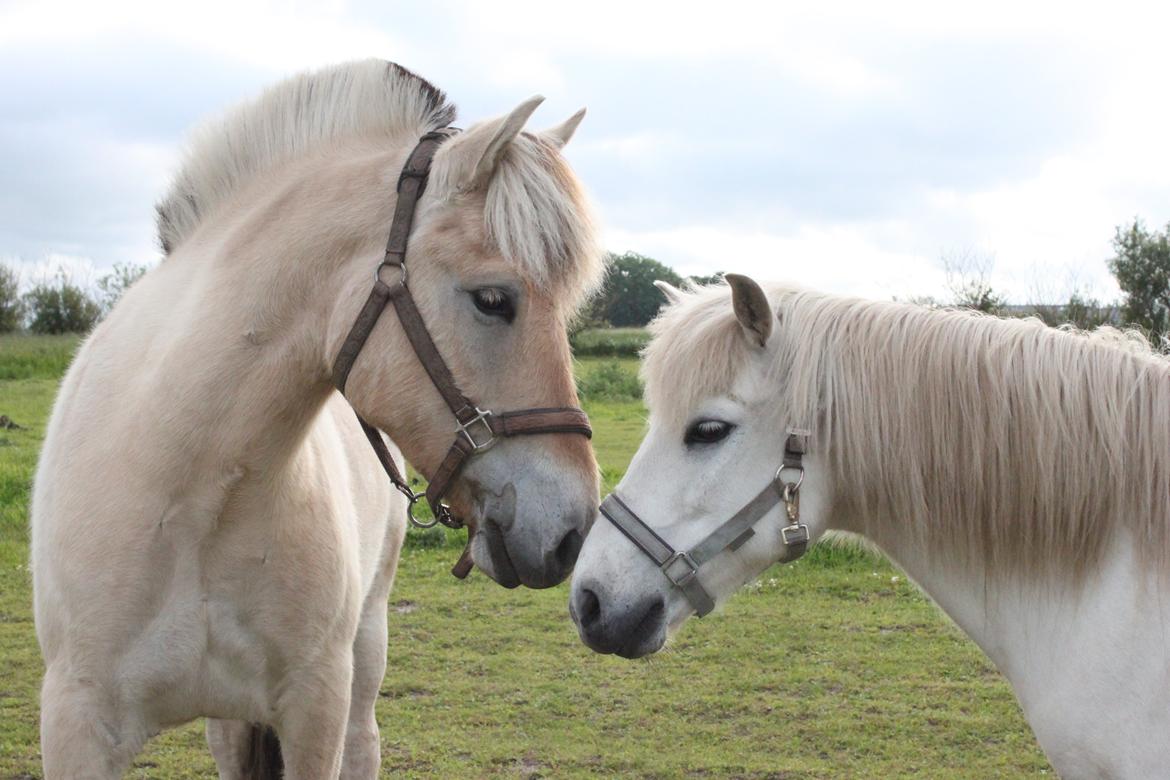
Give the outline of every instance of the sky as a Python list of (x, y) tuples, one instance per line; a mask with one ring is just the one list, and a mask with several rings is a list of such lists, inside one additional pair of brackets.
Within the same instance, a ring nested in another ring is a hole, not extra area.
[(1106, 266), (1114, 227), (1140, 217), (1155, 228), (1170, 222), (1170, 48), (1165, 41), (1170, 5), (1110, 3), (1108, 10), (1081, 11), (1066, 3), (818, 3), (533, 1), (293, 2), (246, 0), (68, 2), (0, 0), (0, 258), (20, 264), (27, 280), (61, 265), (82, 279), (95, 279), (117, 262), (157, 263), (152, 207), (165, 191), (191, 128), (290, 74), (335, 62), (374, 56), (399, 62), (442, 87), (459, 107), (461, 126), (506, 112), (534, 93), (547, 97), (531, 124), (550, 127), (585, 105), (589, 114), (565, 153), (593, 197), (609, 250), (645, 253), (686, 274), (734, 271), (841, 293), (875, 297), (946, 296), (946, 259), (987, 271), (991, 283), (1018, 303), (1059, 301), (1075, 290), (1109, 301), (1119, 295)]

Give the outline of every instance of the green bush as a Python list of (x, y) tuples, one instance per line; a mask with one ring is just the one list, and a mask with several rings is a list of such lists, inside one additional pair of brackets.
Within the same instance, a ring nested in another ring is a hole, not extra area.
[(19, 291), (19, 274), (16, 269), (7, 265), (0, 265), (0, 333), (9, 333), (20, 329), (24, 316), (24, 306)]
[(1170, 225), (1161, 231), (1148, 229), (1142, 221), (1135, 218), (1132, 223), (1116, 227), (1113, 243), (1114, 255), (1107, 262), (1123, 294), (1121, 316), (1124, 324), (1141, 328), (1158, 344), (1162, 335), (1170, 331)]
[(40, 334), (87, 333), (97, 321), (101, 313), (99, 305), (84, 288), (74, 283), (64, 271), (60, 270), (52, 281), (42, 281), (33, 286), (23, 297), (30, 318), (29, 331)]
[(639, 400), (642, 396), (642, 384), (634, 368), (625, 366), (617, 361), (603, 363), (578, 377), (578, 392), (583, 400)]
[(570, 342), (574, 355), (578, 357), (637, 357), (650, 339), (648, 332), (642, 328), (596, 328), (584, 330), (571, 336)]

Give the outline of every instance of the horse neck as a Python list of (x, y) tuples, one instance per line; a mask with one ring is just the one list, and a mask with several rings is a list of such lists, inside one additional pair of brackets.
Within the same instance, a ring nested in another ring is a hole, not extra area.
[[(908, 525), (867, 522), (859, 503), (845, 494), (822, 498), (825, 513), (834, 519), (826, 530), (841, 531), (863, 537), (874, 544), (933, 600), (1003, 671), (1015, 665), (1021, 649), (1013, 643), (1011, 627), (1036, 617), (1034, 612), (1020, 609), (1020, 596), (1035, 586), (1041, 590), (1051, 587), (1052, 583), (1026, 583), (1017, 578), (1006, 576), (997, 580), (979, 556), (963, 555), (961, 550), (947, 553)], [(1028, 609), (1041, 602), (1033, 602)]]
[(332, 390), (329, 377), (332, 356), (327, 354), (329, 318), (337, 302), (347, 295), (351, 275), (343, 273), (344, 261), (361, 251), (362, 225), (352, 230), (311, 230), (313, 224), (337, 225), (328, 209), (362, 211), (361, 206), (329, 203), (327, 198), (299, 198), (296, 191), (313, 187), (265, 193), (270, 201), (252, 208), (244, 217), (221, 229), (210, 226), (196, 236), (192, 245), (157, 270), (152, 298), (169, 301), (153, 326), (159, 329), (164, 366), (157, 376), (173, 391), (164, 394), (179, 406), (165, 417), (184, 429), (175, 433), (180, 440), (199, 442), (216, 463), (239, 463), (249, 469), (272, 470), (292, 456)]

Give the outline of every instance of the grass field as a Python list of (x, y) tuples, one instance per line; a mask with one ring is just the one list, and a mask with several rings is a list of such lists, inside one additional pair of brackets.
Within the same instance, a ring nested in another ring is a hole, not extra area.
[[(690, 621), (668, 651), (639, 663), (591, 653), (581, 645), (567, 616), (565, 586), (543, 591), (503, 590), (477, 572), (461, 583), (446, 573), (457, 552), (458, 539), (412, 534), (390, 602), (389, 666), (378, 707), (386, 777), (751, 777), (755, 778), (1022, 777), (1050, 772), (1006, 684), (972, 644), (886, 562), (854, 548), (821, 546), (796, 564), (770, 570), (715, 616)], [(31, 617), (27, 545), (28, 487), (58, 377), (74, 341), (2, 338), (0, 342), (0, 410), (24, 428), (0, 431), (0, 778), (38, 778), (37, 697), (41, 668)], [(578, 366), (584, 383), (608, 398), (585, 398), (608, 488), (622, 475), (641, 435), (644, 412), (639, 402), (603, 392), (607, 381), (588, 382), (596, 373), (634, 372), (633, 360), (587, 359)], [(138, 759), (131, 778), (214, 778), (200, 722), (156, 737)]]

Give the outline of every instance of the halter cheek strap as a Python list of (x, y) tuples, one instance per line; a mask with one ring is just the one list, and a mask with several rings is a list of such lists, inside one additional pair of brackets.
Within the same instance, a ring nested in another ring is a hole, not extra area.
[[(453, 529), (466, 525), (441, 501), (469, 458), (487, 450), (501, 437), (538, 434), (569, 433), (591, 437), (591, 427), (583, 410), (572, 407), (526, 409), (498, 414), (479, 407), (462, 392), (434, 342), (407, 285), (406, 253), (416, 207), (427, 183), (432, 158), (441, 144), (457, 132), (452, 127), (424, 134), (411, 153), (399, 177), (396, 204), (384, 258), (374, 273), (374, 284), (338, 354), (333, 367), (333, 383), (344, 396), (347, 379), (360, 352), (385, 308), (392, 305), (417, 357), (456, 420), (455, 440), (431, 478), (425, 493), (415, 493), (394, 462), (379, 431), (357, 414), (358, 420), (377, 457), (393, 485), (410, 500), (409, 518), (413, 525), (426, 529), (440, 523)], [(469, 544), (451, 572), (464, 578), (473, 566), (469, 548), (476, 529), (469, 526)], [(425, 497), (435, 519), (428, 523), (417, 520), (414, 514), (415, 504)]]
[(807, 550), (809, 535), (807, 526), (799, 522), (799, 490), (804, 478), (803, 459), (808, 433), (794, 430), (787, 435), (783, 460), (774, 477), (765, 488), (733, 515), (688, 551), (678, 551), (635, 514), (616, 493), (612, 493), (601, 503), (600, 512), (658, 566), (670, 582), (681, 590), (701, 618), (715, 607), (714, 601), (697, 576), (700, 568), (725, 550), (736, 550), (755, 534), (754, 526), (779, 503), (784, 503), (788, 525), (781, 529), (785, 550), (779, 562), (788, 563), (802, 556)]

